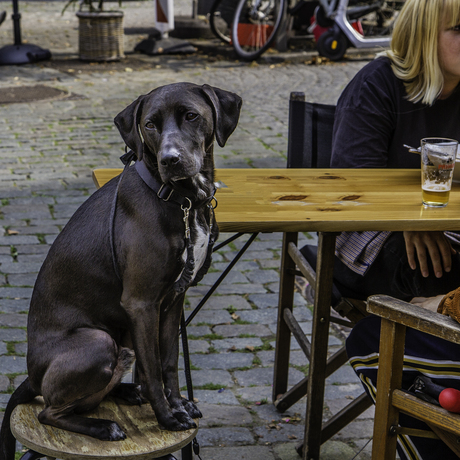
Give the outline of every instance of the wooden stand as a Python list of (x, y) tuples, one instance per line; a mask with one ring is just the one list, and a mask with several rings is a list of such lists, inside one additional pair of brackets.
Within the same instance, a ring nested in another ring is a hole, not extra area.
[(106, 419), (116, 421), (128, 436), (125, 440), (112, 442), (98, 440), (90, 437), (44, 425), (38, 421), (37, 416), (44, 408), (44, 403), (42, 397), (38, 397), (31, 403), (17, 406), (13, 412), (11, 419), (11, 426), (14, 437), (28, 448), (45, 455), (50, 459), (77, 460), (85, 459), (128, 460), (144, 460), (161, 457), (179, 450), (191, 442), (198, 432), (198, 428), (186, 431), (174, 432), (161, 429), (149, 404), (134, 406), (119, 404), (114, 400), (106, 399), (93, 411), (88, 413), (89, 417)]

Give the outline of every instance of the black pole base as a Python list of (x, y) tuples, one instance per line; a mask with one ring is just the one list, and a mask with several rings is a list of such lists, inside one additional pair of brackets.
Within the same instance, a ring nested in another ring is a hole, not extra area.
[(1, 48), (0, 49), (0, 65), (18, 65), (22, 64), (33, 63), (44, 60), (49, 60), (51, 57), (51, 52), (36, 45), (28, 44), (22, 44), (18, 45), (7, 45)]

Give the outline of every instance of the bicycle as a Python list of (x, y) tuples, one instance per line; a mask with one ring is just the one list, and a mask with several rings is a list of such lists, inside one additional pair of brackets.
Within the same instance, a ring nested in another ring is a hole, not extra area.
[(261, 56), (273, 43), (284, 19), (287, 14), (287, 0), (240, 0), (236, 8), (231, 31), (232, 43), (236, 53), (242, 60), (254, 60)]
[[(231, 30), (234, 19), (236, 9), (238, 5), (238, 0), (215, 0), (211, 7), (208, 17), (211, 29), (216, 37), (220, 39), (224, 43), (233, 45), (231, 38)], [(309, 21), (313, 14), (315, 7), (320, 3), (316, 0), (299, 0), (294, 8), (288, 9), (288, 14), (294, 17), (294, 29), (302, 35), (306, 35), (303, 31), (307, 30), (310, 23)], [(259, 53), (260, 56), (265, 50)], [(243, 59), (245, 57), (240, 55)]]
[[(212, 30), (223, 42), (232, 44), (236, 53), (241, 59), (249, 61), (257, 59), (272, 45), (283, 23), (288, 33), (292, 33), (292, 22), (302, 11), (306, 5), (313, 5), (315, 19), (320, 26), (328, 28), (327, 32), (318, 40), (317, 47), (320, 54), (333, 60), (340, 60), (349, 46), (360, 48), (372, 46), (388, 46), (391, 35), (392, 26), (399, 10), (404, 0), (378, 0), (371, 3), (358, 0), (324, 0), (314, 1), (298, 0), (293, 7), (288, 7), (289, 0), (216, 0), (211, 8), (210, 17), (210, 25)], [(350, 30), (348, 21), (357, 21), (363, 18), (367, 19), (363, 23), (365, 33), (364, 37)], [(356, 6), (348, 9), (349, 2)], [(384, 19), (386, 26), (381, 25)], [(374, 37), (378, 34), (384, 37)]]
[(215, 0), (211, 7), (209, 14), (209, 19), (210, 27), (214, 34), (224, 43), (231, 44), (231, 25), (233, 21), (238, 0)]

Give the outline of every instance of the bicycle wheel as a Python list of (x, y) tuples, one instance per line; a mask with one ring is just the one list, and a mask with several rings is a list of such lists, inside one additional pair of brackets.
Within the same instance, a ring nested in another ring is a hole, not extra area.
[(231, 41), (230, 35), (231, 27), (237, 4), (237, 0), (215, 0), (210, 10), (209, 17), (210, 27), (213, 32), (219, 39), (225, 43), (230, 43)]
[(242, 60), (254, 60), (264, 53), (271, 45), (280, 27), (285, 10), (285, 0), (240, 0), (237, 6), (232, 26), (232, 42), (236, 53)]

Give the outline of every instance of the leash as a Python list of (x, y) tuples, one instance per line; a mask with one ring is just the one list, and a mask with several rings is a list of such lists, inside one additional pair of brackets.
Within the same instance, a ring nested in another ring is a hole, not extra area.
[[(183, 350), (184, 364), (184, 369), (187, 388), (187, 396), (189, 401), (193, 402), (194, 400), (192, 379), (191, 375), (190, 360), (187, 333), (185, 323), (185, 313), (183, 309), (181, 319), (181, 334)], [(195, 436), (192, 442), (192, 447), (193, 451), (198, 457), (201, 460), (200, 454), (200, 446)]]

